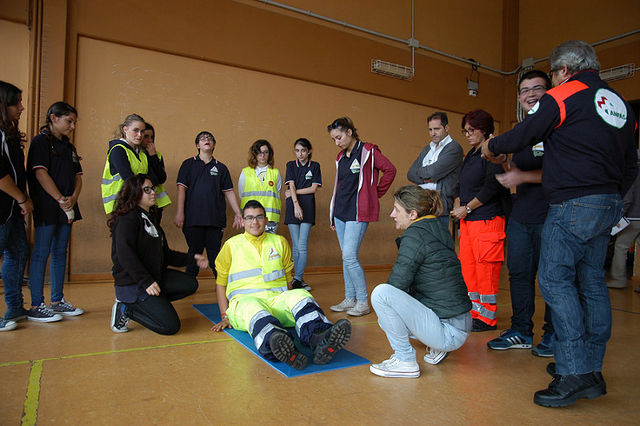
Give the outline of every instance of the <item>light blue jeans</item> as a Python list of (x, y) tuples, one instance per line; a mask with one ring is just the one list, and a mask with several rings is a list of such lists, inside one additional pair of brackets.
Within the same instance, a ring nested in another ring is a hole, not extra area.
[(45, 271), (49, 255), (51, 255), (50, 273), (51, 279), (51, 302), (58, 302), (62, 300), (63, 296), (63, 287), (65, 276), (67, 248), (71, 230), (71, 224), (58, 224), (54, 225), (35, 226), (35, 240), (31, 258), (29, 274), (29, 285), (31, 293), (32, 306), (38, 306), (45, 301), (43, 293)]
[(597, 194), (572, 199), (559, 204), (551, 204), (542, 231), (542, 241), (538, 279), (543, 298), (551, 308), (554, 330), (553, 352), (556, 363), (556, 372), (561, 375), (583, 374), (601, 371), (607, 343), (611, 335), (612, 314), (609, 293), (605, 280), (604, 262), (611, 229), (621, 218), (622, 203), (619, 194)]
[[(457, 349), (462, 346), (468, 337), (472, 322), (471, 316), (469, 312), (450, 319), (441, 320), (432, 310), (404, 291), (389, 284), (384, 283), (379, 285), (373, 290), (371, 298), (372, 305), (378, 317), (378, 323), (385, 333), (397, 359), (401, 361), (416, 362), (416, 352), (409, 339), (410, 335), (415, 337), (427, 346), (436, 350), (449, 352)], [(456, 323), (460, 328), (451, 324)]]
[(294, 278), (302, 281), (306, 267), (308, 251), (308, 238), (312, 224), (303, 222), (299, 224), (290, 224), (288, 225), (292, 241), (292, 253), (295, 273)]
[(350, 299), (355, 299), (359, 302), (368, 302), (368, 291), (364, 271), (359, 261), (358, 254), (364, 235), (368, 226), (368, 222), (364, 222), (350, 221), (344, 222), (334, 217), (335, 228), (342, 254), (343, 268), (343, 272), (345, 284), (345, 298)]

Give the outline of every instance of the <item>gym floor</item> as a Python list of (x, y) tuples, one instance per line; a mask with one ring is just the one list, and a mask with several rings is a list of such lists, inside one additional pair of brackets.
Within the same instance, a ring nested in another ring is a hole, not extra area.
[[(636, 350), (640, 350), (640, 294), (633, 292), (638, 280), (626, 289), (610, 291), (613, 309), (613, 334), (609, 343), (603, 371), (609, 394), (596, 400), (582, 400), (570, 407), (553, 409), (536, 406), (532, 401), (534, 391), (546, 388), (550, 380), (544, 369), (551, 359), (534, 357), (529, 350), (492, 351), (485, 344), (509, 325), (511, 307), (504, 267), (499, 298), (499, 330), (472, 334), (463, 347), (436, 366), (423, 363), (424, 345), (415, 343), (422, 374), (419, 379), (392, 379), (371, 375), (366, 365), (287, 379), (225, 334), (210, 331), (211, 323), (190, 305), (198, 303), (215, 303), (214, 280), (202, 279), (197, 294), (174, 304), (182, 320), (182, 330), (175, 336), (160, 336), (132, 322), (128, 333), (114, 334), (108, 326), (114, 292), (111, 282), (66, 285), (65, 298), (86, 311), (84, 315), (49, 324), (21, 321), (17, 330), (0, 333), (0, 424), (68, 423), (73, 424), (323, 424), (327, 423), (370, 424), (638, 424), (640, 417), (640, 364)], [(391, 350), (374, 314), (352, 319), (353, 331), (347, 349), (376, 363), (389, 357)], [(332, 312), (327, 307), (343, 299), (342, 275), (325, 273), (306, 276), (320, 305), (332, 322), (347, 316)], [(388, 271), (367, 271), (370, 291), (388, 276)], [(538, 296), (534, 345), (540, 339), (543, 302)], [(25, 301), (30, 300), (28, 287), (24, 287)]]

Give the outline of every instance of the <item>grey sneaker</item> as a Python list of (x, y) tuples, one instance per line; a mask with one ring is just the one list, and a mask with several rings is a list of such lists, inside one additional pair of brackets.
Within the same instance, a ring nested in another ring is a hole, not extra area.
[(28, 312), (27, 318), (32, 321), (43, 322), (55, 322), (59, 321), (63, 319), (62, 315), (55, 313), (50, 309), (46, 307), (45, 303), (41, 303), (38, 307), (32, 307)]
[(347, 311), (352, 308), (356, 305), (356, 300), (354, 299), (349, 299), (345, 298), (343, 301), (336, 305), (330, 306), (330, 310), (337, 312), (340, 312)]
[(354, 307), (348, 310), (346, 314), (353, 316), (361, 316), (366, 315), (370, 313), (370, 308), (367, 302), (357, 302)]
[(448, 356), (448, 352), (444, 351), (439, 351), (432, 348), (431, 347), (427, 353), (426, 353), (424, 357), (424, 361), (430, 364), (435, 365), (439, 364), (441, 362)]
[(55, 313), (68, 316), (76, 316), (80, 315), (84, 313), (84, 309), (74, 307), (73, 305), (65, 301), (64, 297), (58, 304), (51, 303), (49, 308)]
[(9, 321), (2, 319), (0, 319), (0, 332), (3, 331), (9, 331), (14, 329), (17, 328), (17, 323), (14, 321)]
[(129, 318), (126, 316), (125, 311), (126, 307), (124, 303), (116, 299), (116, 300), (112, 308), (111, 320), (110, 321), (110, 326), (112, 330), (117, 333), (124, 333), (129, 331), (127, 326), (129, 322)]

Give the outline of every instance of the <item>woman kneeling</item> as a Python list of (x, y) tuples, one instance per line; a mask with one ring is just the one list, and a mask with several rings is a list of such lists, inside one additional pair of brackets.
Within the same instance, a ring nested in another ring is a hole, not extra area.
[(371, 298), (380, 326), (386, 334), (394, 353), (388, 360), (370, 366), (370, 371), (374, 374), (385, 377), (403, 377), (416, 378), (420, 376), (420, 369), (416, 359), (416, 352), (409, 340), (415, 337), (428, 347), (424, 359), (427, 363), (436, 364), (442, 361), (448, 353), (462, 346), (468, 337), (472, 323), (470, 312), (471, 305), (451, 236), (438, 218), (443, 208), (441, 198), (436, 191), (422, 189), (418, 186), (409, 185), (401, 188), (394, 194), (394, 207), (391, 216), (396, 223), (396, 228), (405, 231), (396, 241), (399, 249), (398, 256), (387, 283), (381, 284), (374, 289)]
[(111, 228), (113, 272), (116, 300), (113, 306), (110, 325), (112, 330), (119, 333), (128, 331), (127, 324), (130, 318), (157, 333), (170, 336), (180, 330), (180, 320), (171, 302), (193, 294), (198, 289), (198, 283), (195, 277), (174, 269), (168, 269), (167, 266), (183, 267), (190, 263), (196, 263), (201, 269), (208, 268), (208, 261), (205, 256), (197, 254), (193, 255), (174, 251), (169, 249), (164, 232), (161, 227), (153, 222), (149, 209), (155, 205), (155, 187), (146, 175), (134, 175), (127, 180), (119, 193), (115, 208), (107, 224)]

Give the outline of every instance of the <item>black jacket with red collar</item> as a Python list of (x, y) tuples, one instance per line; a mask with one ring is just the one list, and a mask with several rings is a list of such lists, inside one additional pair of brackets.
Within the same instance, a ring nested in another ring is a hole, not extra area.
[(489, 149), (496, 154), (517, 152), (529, 145), (533, 145), (544, 139), (543, 187), (550, 202), (555, 204), (587, 195), (614, 193), (625, 194), (635, 179), (637, 173), (636, 152), (637, 147), (634, 141), (635, 118), (629, 105), (601, 79), (596, 71), (583, 71), (576, 74), (560, 85), (546, 92), (522, 122), (506, 133), (496, 137), (489, 142)]

